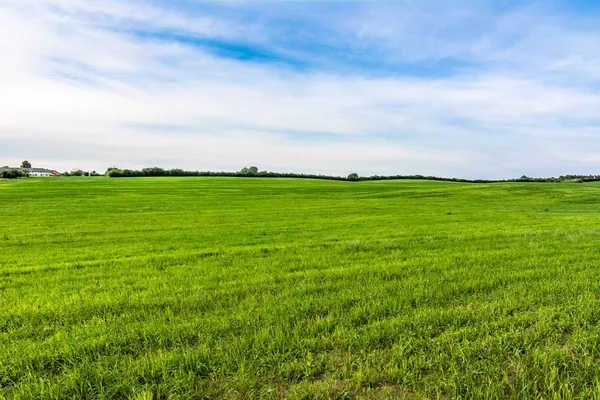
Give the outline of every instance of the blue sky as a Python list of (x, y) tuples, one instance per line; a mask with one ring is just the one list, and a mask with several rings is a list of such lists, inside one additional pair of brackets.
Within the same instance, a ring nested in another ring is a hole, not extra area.
[(64, 170), (75, 168), (103, 171), (110, 166), (133, 168), (154, 166), (207, 170), (237, 170), (252, 164), (268, 170), (337, 174), (419, 174), (476, 178), (495, 178), (600, 173), (600, 3), (580, 0), (512, 1), (423, 0), (373, 1), (259, 1), (69, 0), (0, 0), (0, 22), (4, 34), (0, 39), (0, 164), (5, 165), (28, 159), (35, 165)]

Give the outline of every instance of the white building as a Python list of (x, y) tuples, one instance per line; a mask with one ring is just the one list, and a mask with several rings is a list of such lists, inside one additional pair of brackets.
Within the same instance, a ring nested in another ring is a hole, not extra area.
[(30, 177), (48, 177), (61, 175), (58, 172), (42, 168), (28, 168)]

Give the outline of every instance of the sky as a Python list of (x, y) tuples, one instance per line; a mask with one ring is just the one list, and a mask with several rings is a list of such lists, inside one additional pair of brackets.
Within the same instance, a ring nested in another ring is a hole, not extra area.
[(45, 0), (0, 0), (0, 165), (18, 165), (27, 158), (36, 168), (95, 170), (102, 173), (109, 167), (137, 169), (154, 166), (195, 170), (234, 171), (253, 164), (261, 170), (344, 175), (355, 172), (362, 176), (423, 174), (447, 177), (502, 179), (525, 175), (543, 177), (570, 174), (600, 174), (600, 2), (589, 0), (445, 0), (349, 1)]

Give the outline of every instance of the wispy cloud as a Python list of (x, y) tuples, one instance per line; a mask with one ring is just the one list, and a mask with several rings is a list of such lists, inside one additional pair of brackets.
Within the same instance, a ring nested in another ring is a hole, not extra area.
[(424, 174), (489, 178), (570, 173), (597, 173), (600, 168), (600, 85), (600, 13), (586, 13), (565, 2), (448, 1), (326, 2), (214, 2), (26, 0), (0, 2), (0, 21), (4, 34), (0, 39), (0, 159), (15, 164), (26, 158), (61, 170), (79, 167), (103, 171), (107, 166), (138, 167), (156, 164), (167, 167), (232, 170), (251, 164), (267, 169), (344, 174), (354, 171), (364, 174)]

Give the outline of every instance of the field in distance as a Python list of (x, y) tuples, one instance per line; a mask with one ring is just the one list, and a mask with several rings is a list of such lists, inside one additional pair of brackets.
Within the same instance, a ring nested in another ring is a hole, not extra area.
[(283, 179), (222, 178), (157, 178), (111, 179), (101, 177), (0, 181), (0, 399), (27, 399), (362, 398), (599, 398), (600, 382), (600, 184), (519, 183), (471, 184), (418, 181), (344, 182)]

